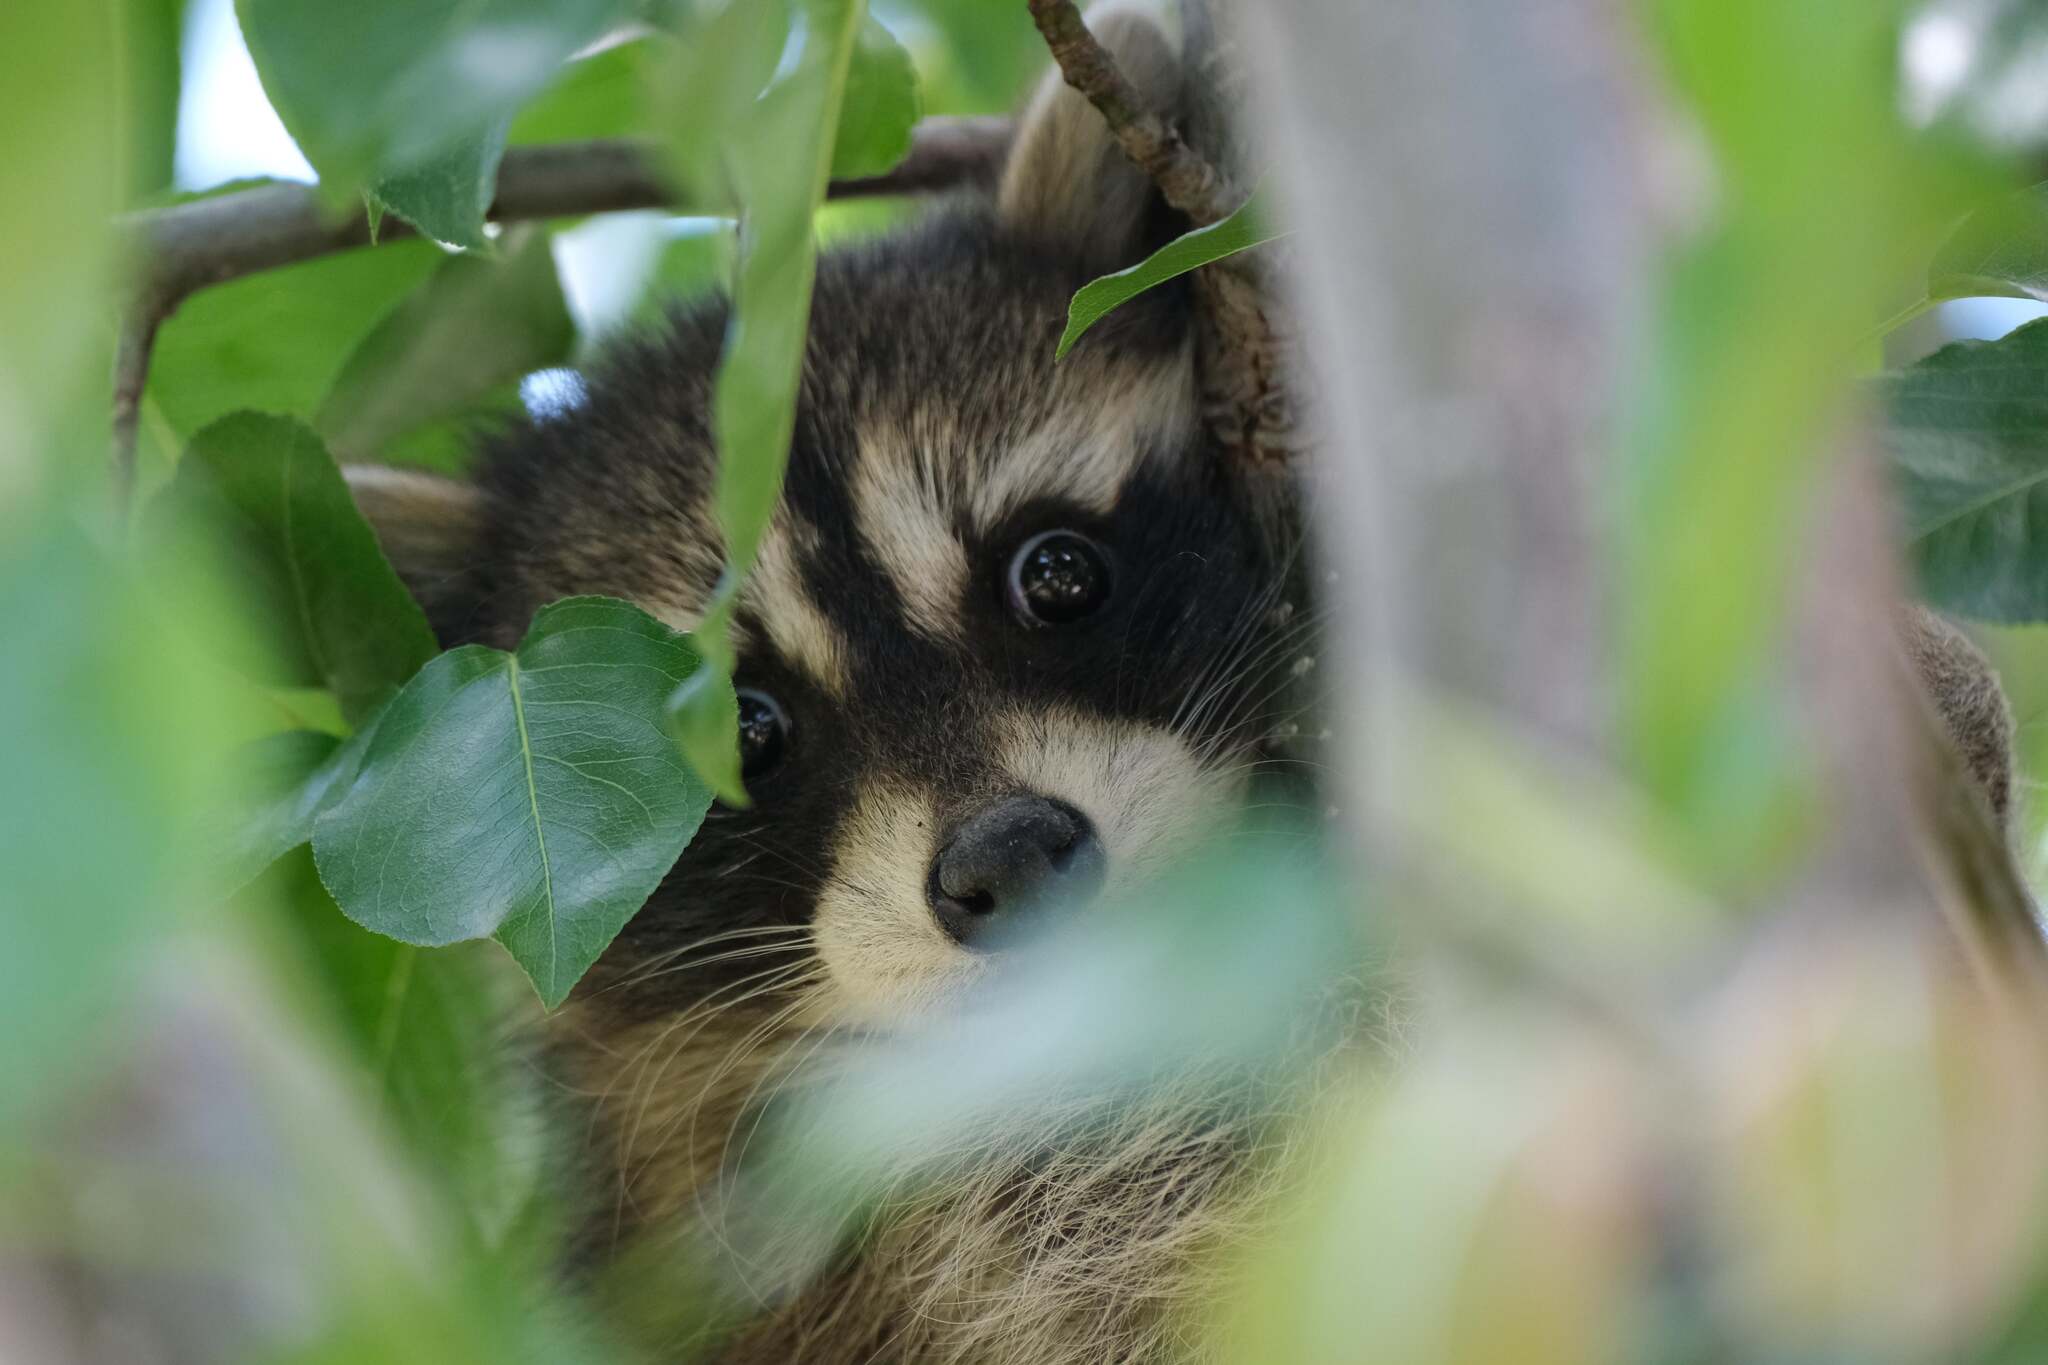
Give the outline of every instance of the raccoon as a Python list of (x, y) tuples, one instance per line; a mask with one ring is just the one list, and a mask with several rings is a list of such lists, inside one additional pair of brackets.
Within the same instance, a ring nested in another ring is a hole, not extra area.
[[(998, 967), (1008, 939), (1052, 902), (1076, 903), (1132, 885), (1180, 859), (1239, 808), (1302, 704), (1295, 682), (1315, 630), (1294, 495), (1283, 474), (1230, 459), (1204, 421), (1191, 296), (1170, 285), (1121, 308), (1054, 364), (1071, 293), (1092, 277), (1131, 264), (1179, 225), (1085, 101), (1050, 77), (1028, 107), (996, 182), (879, 240), (830, 250), (820, 259), (785, 489), (734, 619), (746, 809), (717, 807), (660, 888), (544, 1030), (545, 1071), (571, 1100), (569, 1181), (589, 1195), (575, 1253), (583, 1273), (690, 1240), (714, 1215), (749, 1110), (825, 1038), (925, 1027)], [(789, 1293), (766, 1295), (714, 1339), (709, 1358), (729, 1362), (1137, 1362), (1198, 1356), (1186, 1324), (1214, 1290), (1218, 1244), (1243, 1235), (1271, 1159), (1269, 1116), (1254, 1106), (1173, 1097), (1062, 1131), (1027, 1131), (953, 1163), (938, 1182), (878, 1210), (838, 1259)], [(589, 369), (581, 403), (487, 439), (469, 484), (374, 468), (351, 471), (357, 498), (446, 643), (515, 644), (538, 607), (574, 593), (622, 596), (681, 629), (696, 624), (724, 569), (713, 504), (712, 385), (727, 318), (716, 299), (691, 304)], [(1911, 652), (2001, 820), (2008, 806), (2011, 718), (1983, 660), (1950, 628), (1916, 613), (1907, 625)], [(1172, 43), (1144, 17), (1117, 13), (1094, 21), (1128, 76), (1156, 109), (1180, 108), (1187, 82)], [(699, 1359), (704, 1337), (663, 1326), (652, 1341), (657, 1357)]]
[[(685, 1236), (729, 1160), (726, 1139), (794, 1047), (823, 1033), (888, 1031), (934, 1017), (983, 977), (1044, 904), (1075, 904), (1138, 882), (1181, 858), (1242, 803), (1287, 700), (1311, 620), (1288, 499), (1272, 471), (1239, 467), (1204, 432), (1189, 296), (1169, 286), (1121, 308), (1054, 364), (1070, 296), (1090, 278), (1133, 263), (1179, 225), (1085, 101), (1050, 78), (1025, 113), (998, 181), (885, 238), (826, 252), (819, 264), (785, 490), (735, 614), (741, 749), (751, 808), (715, 808), (672, 872), (546, 1029), (547, 1069), (577, 1101), (594, 1198), (577, 1246), (588, 1263)], [(1058, 1362), (1155, 1359), (1175, 1352), (1176, 1312), (1201, 1296), (1203, 1251), (1227, 1221), (1257, 1136), (1243, 1114), (1196, 1103), (1171, 1122), (1158, 1112), (1097, 1122), (1049, 1174), (1042, 1141), (876, 1219), (848, 1255), (796, 1296), (765, 1304), (725, 1339), (717, 1360)], [(695, 625), (724, 568), (713, 502), (712, 384), (727, 318), (715, 299), (677, 309), (663, 330), (625, 343), (589, 371), (582, 403), (488, 439), (469, 485), (382, 470), (354, 470), (356, 496), (445, 641), (513, 645), (538, 607), (573, 593), (625, 597), (680, 629)], [(1147, 19), (1127, 13), (1098, 22), (1126, 72), (1157, 108), (1176, 108), (1184, 79), (1171, 41)]]

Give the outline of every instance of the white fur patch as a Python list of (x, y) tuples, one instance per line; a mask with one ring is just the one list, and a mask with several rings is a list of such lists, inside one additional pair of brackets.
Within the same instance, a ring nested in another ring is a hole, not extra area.
[(819, 610), (802, 580), (798, 554), (803, 546), (800, 535), (786, 517), (779, 515), (762, 541), (745, 598), (758, 615), (774, 648), (830, 696), (843, 699), (849, 684), (849, 649), (840, 631)]
[(1197, 437), (1199, 406), (1191, 341), (1177, 361), (1141, 366), (1113, 363), (1092, 374), (1088, 358), (1072, 357), (1058, 370), (1047, 404), (1049, 416), (988, 465), (983, 478), (977, 479), (969, 512), (977, 528), (987, 530), (1035, 498), (1058, 498), (1105, 517), (1152, 450), (1184, 451)]
[[(940, 927), (927, 901), (928, 874), (943, 837), (930, 794), (884, 782), (861, 791), (834, 844), (830, 874), (818, 902), (813, 934), (831, 984), (824, 1011), (844, 1023), (879, 1024), (906, 1022), (938, 1008), (986, 971), (988, 959), (957, 946)], [(1243, 781), (1233, 765), (1221, 772), (1204, 767), (1184, 740), (1156, 726), (1092, 718), (1063, 710), (1046, 713), (1012, 712), (996, 726), (995, 756), (1006, 785), (1067, 802), (1092, 820), (1108, 856), (1107, 895), (1141, 884), (1198, 845), (1242, 799)]]
[(923, 1014), (982, 974), (986, 962), (958, 947), (941, 928), (926, 898), (927, 876), (938, 845), (937, 819), (930, 797), (896, 785), (874, 785), (861, 792), (835, 840), (831, 872), (817, 902), (814, 933), (819, 955), (826, 965), (834, 998), (826, 1008), (847, 1022), (895, 1023)]
[(954, 534), (929, 441), (905, 430), (871, 434), (864, 443), (853, 480), (855, 519), (863, 540), (895, 585), (911, 627), (932, 640), (951, 640), (958, 632), (959, 606), (968, 586), (969, 570), (966, 552)]

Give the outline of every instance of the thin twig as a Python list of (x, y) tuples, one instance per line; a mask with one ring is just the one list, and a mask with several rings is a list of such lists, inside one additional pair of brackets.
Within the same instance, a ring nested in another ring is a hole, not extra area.
[(156, 335), (166, 311), (153, 300), (143, 299), (124, 320), (117, 346), (113, 374), (111, 478), (115, 509), (124, 518), (135, 486), (137, 425)]
[(1220, 221), (1240, 206), (1242, 198), (1210, 162), (1187, 145), (1176, 128), (1156, 111), (1150, 109), (1082, 19), (1074, 0), (1028, 0), (1029, 11), (1068, 84), (1085, 96), (1103, 116), (1127, 156), (1147, 173), (1170, 204), (1201, 227)]

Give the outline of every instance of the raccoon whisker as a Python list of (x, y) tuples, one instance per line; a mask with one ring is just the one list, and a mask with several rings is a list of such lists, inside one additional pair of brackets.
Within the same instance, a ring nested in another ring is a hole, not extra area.
[(1237, 649), (1224, 657), (1228, 660), (1228, 670), (1236, 676), (1242, 676), (1256, 669), (1276, 655), (1296, 649), (1302, 641), (1318, 634), (1328, 617), (1328, 608), (1317, 608), (1295, 614), (1265, 637), (1248, 636), (1241, 640)]
[[(1246, 603), (1237, 620), (1228, 631), (1222, 647), (1215, 652), (1204, 672), (1198, 673), (1196, 683), (1189, 689), (1191, 693), (1201, 686), (1207, 675), (1227, 671), (1229, 664), (1255, 636), (1256, 626), (1272, 614), (1293, 582), (1294, 568), (1304, 551), (1304, 543), (1296, 543), (1266, 585)], [(1280, 624), (1284, 631), (1295, 616), (1291, 608)]]
[[(625, 1100), (633, 1113), (633, 1121), (618, 1139), (621, 1168), (631, 1168), (633, 1154), (641, 1150), (640, 1137), (647, 1111), (672, 1066), (692, 1037), (710, 1020), (778, 988), (807, 964), (790, 964), (751, 974), (727, 989), (742, 987), (741, 995), (723, 1005), (702, 1002), (681, 1013), (643, 1046), (629, 1065), (620, 1069), (620, 1079), (627, 1082)], [(654, 1055), (673, 1039), (675, 1046), (667, 1047), (659, 1068), (653, 1064)]]
[[(751, 1029), (741, 1043), (725, 1052), (726, 1062), (706, 1078), (699, 1078), (690, 1087), (693, 1098), (656, 1132), (648, 1146), (649, 1160), (669, 1147), (669, 1139), (678, 1129), (687, 1127), (687, 1137), (681, 1150), (692, 1164), (700, 1160), (695, 1137), (698, 1115), (708, 1100), (722, 1097), (716, 1084), (728, 1071), (735, 1056), (748, 1049), (748, 1041), (760, 1033)], [(803, 992), (825, 975), (821, 963), (800, 964), (803, 970), (790, 973), (710, 1012), (722, 1018), (770, 991), (797, 991), (797, 998), (771, 1014), (769, 1029), (804, 1005)], [(632, 1147), (621, 1147), (621, 1206), (630, 1197), (638, 1176), (630, 1157), (639, 1147), (639, 1133), (655, 1095), (654, 1087), (647, 1088), (636, 1111)], [(689, 1041), (687, 1037), (678, 1041), (662, 1071), (683, 1053)], [(692, 1037), (710, 1019), (707, 1015), (692, 1032)]]
[(801, 952), (805, 945), (799, 942), (775, 942), (764, 944), (756, 944), (730, 950), (699, 959), (692, 959), (674, 963), (652, 972), (646, 973), (631, 984), (639, 984), (684, 972), (691, 971), (731, 962)]
[(1284, 580), (1275, 580), (1248, 602), (1228, 632), (1222, 645), (1197, 671), (1187, 690), (1185, 697), (1169, 723), (1169, 729), (1176, 729), (1192, 698), (1204, 690), (1212, 678), (1227, 670), (1247, 640), (1251, 639), (1255, 625), (1284, 586)]
[(1286, 631), (1264, 644), (1258, 652), (1210, 687), (1201, 704), (1183, 723), (1182, 734), (1201, 726), (1228, 736), (1241, 726), (1236, 714), (1225, 724), (1214, 726), (1210, 712), (1230, 698), (1238, 698), (1238, 708), (1259, 704), (1281, 694), (1282, 689), (1276, 686), (1268, 691), (1266, 685), (1284, 670), (1291, 670), (1298, 665), (1294, 655), (1302, 632), (1314, 627), (1318, 622), (1309, 618), (1299, 628)]
[(715, 878), (723, 879), (743, 870), (767, 855), (767, 848), (758, 846), (744, 856), (719, 868), (710, 874)]
[[(775, 1100), (799, 1077), (808, 1078), (812, 1060), (836, 1034), (820, 1023), (813, 1023), (800, 1032), (784, 1051), (791, 1056), (804, 1049), (794, 1060), (760, 1076), (739, 1103), (724, 1140), (725, 1162), (736, 1172), (743, 1167), (748, 1147), (764, 1122)], [(753, 1119), (746, 1136), (733, 1146), (739, 1125), (751, 1112)], [(775, 1080), (774, 1087), (756, 1103), (756, 1096), (771, 1074)]]
[(1225, 711), (1219, 708), (1220, 714), (1210, 717), (1206, 726), (1208, 733), (1197, 747), (1208, 746), (1213, 750), (1250, 741), (1256, 746), (1268, 738), (1293, 736), (1278, 736), (1275, 732), (1296, 723), (1312, 709), (1307, 703), (1287, 700), (1279, 690), (1260, 690), (1240, 694)]
[[(641, 1135), (663, 1076), (688, 1045), (688, 1038), (678, 1041), (652, 1082), (642, 1088), (630, 1133), (619, 1142), (619, 1169), (621, 1174), (615, 1220), (622, 1220), (627, 1206), (633, 1203), (642, 1174), (669, 1146), (669, 1138), (687, 1122), (692, 1139), (681, 1149), (687, 1162), (700, 1162), (694, 1140), (697, 1115), (707, 1101), (717, 1096), (715, 1082), (729, 1068), (721, 1067), (710, 1080), (688, 1087), (693, 1097), (687, 1106), (665, 1123), (646, 1146), (641, 1146)], [(726, 1016), (769, 991), (794, 989), (801, 992), (823, 973), (815, 964), (803, 964), (806, 970), (789, 972), (707, 1014), (691, 1032), (692, 1037), (712, 1015)], [(779, 1019), (803, 1004), (800, 998), (776, 1013)], [(647, 1155), (636, 1161), (636, 1154), (643, 1152)], [(675, 1030), (664, 1030), (664, 1037)]]
[(809, 932), (807, 925), (770, 925), (766, 926), (743, 926), (726, 930), (689, 942), (655, 955), (639, 965), (633, 973), (605, 986), (597, 995), (639, 984), (666, 971), (677, 969), (677, 959), (736, 940), (784, 936), (799, 940)]
[[(765, 1051), (767, 1042), (811, 1002), (799, 997), (787, 1003), (757, 1024), (726, 1050), (718, 1067), (709, 1074), (700, 1090), (700, 1097), (720, 1093), (719, 1083), (728, 1074)], [(734, 1117), (718, 1147), (721, 1162), (729, 1164), (731, 1139), (759, 1087), (766, 1078), (766, 1073), (757, 1077), (735, 1104)], [(685, 1111), (688, 1125), (684, 1143), (689, 1150), (698, 1150), (697, 1133), (703, 1107), (700, 1101)], [(812, 1024), (799, 1031), (795, 1040), (779, 1051), (785, 1056), (818, 1028)], [(807, 987), (823, 979), (821, 974), (803, 983)], [(668, 1135), (664, 1133), (656, 1136), (658, 1141)]]
[(828, 870), (821, 864), (801, 860), (788, 851), (762, 841), (762, 836), (749, 832), (736, 832), (732, 837), (745, 844), (759, 856), (766, 856), (782, 863), (802, 877), (815, 879), (824, 877)]
[[(622, 1077), (638, 1068), (627, 1099), (637, 1096), (634, 1122), (621, 1141), (622, 1157), (638, 1149), (640, 1128), (652, 1097), (683, 1050), (710, 1021), (776, 991), (807, 974), (823, 970), (813, 959), (771, 966), (743, 976), (683, 1010), (636, 1054), (633, 1064), (621, 1070)], [(667, 1045), (667, 1054), (658, 1069), (651, 1066), (654, 1053)], [(721, 1002), (721, 998), (736, 990), (741, 994)]]
[(1246, 635), (1231, 650), (1218, 654), (1213, 667), (1204, 671), (1196, 688), (1189, 689), (1192, 698), (1199, 690), (1199, 697), (1176, 713), (1173, 729), (1180, 734), (1188, 734), (1207, 723), (1209, 711), (1232, 694), (1250, 693), (1269, 678), (1277, 665), (1292, 666), (1292, 660), (1285, 658), (1297, 648), (1301, 640), (1320, 628), (1324, 614), (1321, 610), (1300, 614), (1266, 639)]
[(1148, 619), (1150, 624), (1144, 643), (1148, 650), (1158, 636), (1172, 627), (1174, 618), (1171, 612), (1146, 612), (1142, 610), (1147, 595), (1167, 571), (1178, 568), (1180, 560), (1191, 559), (1205, 566), (1207, 560), (1194, 551), (1182, 551), (1154, 565), (1134, 595), (1134, 604), (1115, 655), (1116, 667), (1112, 685), (1112, 699), (1119, 709), (1124, 703), (1125, 661), (1133, 655), (1130, 649), (1130, 631), (1140, 618)]
[[(762, 1083), (780, 1071), (776, 1093), (795, 1075), (833, 1032), (817, 1022), (807, 1025), (786, 1045), (778, 1050), (784, 1062), (763, 1070), (733, 1106), (733, 1116), (717, 1149), (719, 1166), (730, 1178), (738, 1173), (745, 1146), (735, 1156), (732, 1145), (740, 1123), (747, 1117)], [(683, 1141), (685, 1151), (701, 1151), (697, 1137), (704, 1097), (717, 1093), (719, 1081), (733, 1069), (764, 1051), (767, 1043), (809, 1001), (799, 998), (775, 1013), (729, 1049), (722, 1064), (702, 1085), (699, 1101), (687, 1111), (688, 1126)], [(699, 1222), (717, 1238), (736, 1267), (745, 1261), (723, 1232), (723, 1217), (705, 1200), (714, 1185), (729, 1191), (730, 1185), (706, 1181), (692, 1193)], [(813, 1036), (818, 1040), (794, 1064), (785, 1060)], [(754, 1127), (749, 1130), (746, 1141), (750, 1142), (762, 1119), (757, 1112)], [(822, 971), (815, 980), (823, 981)]]

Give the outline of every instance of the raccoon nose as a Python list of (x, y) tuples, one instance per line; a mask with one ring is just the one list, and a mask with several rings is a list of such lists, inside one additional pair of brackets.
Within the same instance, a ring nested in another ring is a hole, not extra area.
[(986, 947), (1028, 909), (1051, 900), (1082, 901), (1100, 888), (1106, 871), (1106, 854), (1089, 819), (1073, 808), (1038, 796), (1014, 796), (985, 809), (960, 826), (935, 860), (929, 883), (929, 897), (938, 922), (954, 940), (966, 946)]

